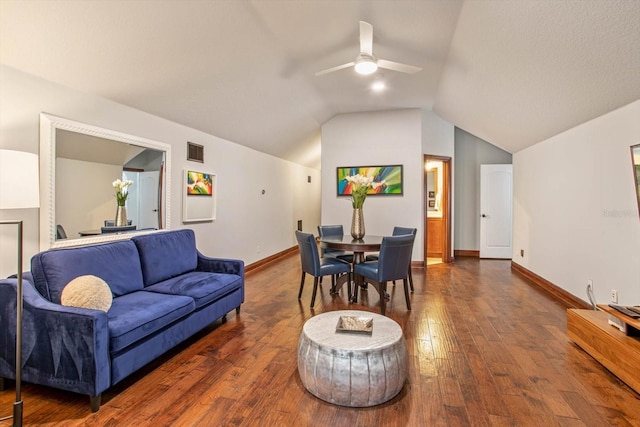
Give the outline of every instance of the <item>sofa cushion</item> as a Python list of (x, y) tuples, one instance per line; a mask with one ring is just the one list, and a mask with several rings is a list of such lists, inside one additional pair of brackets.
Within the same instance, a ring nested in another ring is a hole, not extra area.
[(145, 287), (196, 269), (197, 265), (197, 252), (194, 232), (188, 229), (136, 236), (132, 239), (138, 249)]
[(49, 250), (36, 254), (31, 261), (31, 268), (36, 288), (46, 298), (52, 302), (60, 304), (60, 297), (63, 289), (69, 282), (77, 277), (85, 275), (93, 275), (105, 280), (115, 297), (143, 289), (142, 272), (137, 249), (133, 242), (126, 240), (99, 245)]
[(92, 309), (104, 311), (108, 311), (112, 304), (112, 293), (105, 281), (98, 277), (91, 275), (84, 275), (74, 279), (64, 287), (61, 296), (61, 305)]
[(189, 296), (194, 299), (197, 309), (241, 287), (243, 283), (242, 278), (237, 275), (196, 271), (184, 274), (144, 288), (147, 291), (156, 292), (164, 294)]
[(140, 340), (154, 333), (194, 311), (195, 304), (192, 298), (183, 296), (165, 295), (157, 293), (144, 291), (137, 291), (114, 299), (111, 308), (107, 314), (110, 337), (110, 352), (115, 353)]

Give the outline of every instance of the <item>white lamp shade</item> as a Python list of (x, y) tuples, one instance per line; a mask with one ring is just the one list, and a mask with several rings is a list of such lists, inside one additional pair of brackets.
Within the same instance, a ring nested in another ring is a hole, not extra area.
[(38, 155), (32, 153), (10, 150), (0, 149), (0, 209), (14, 209), (39, 208), (39, 164)]

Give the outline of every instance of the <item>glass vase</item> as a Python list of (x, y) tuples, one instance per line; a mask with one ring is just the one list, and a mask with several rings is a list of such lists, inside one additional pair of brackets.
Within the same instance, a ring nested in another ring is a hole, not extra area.
[(351, 234), (354, 239), (362, 239), (365, 235), (365, 229), (363, 213), (363, 208), (354, 208), (353, 210), (351, 228)]

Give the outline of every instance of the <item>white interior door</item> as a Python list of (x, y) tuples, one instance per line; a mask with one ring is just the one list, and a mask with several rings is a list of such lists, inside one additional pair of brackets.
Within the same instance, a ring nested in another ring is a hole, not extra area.
[(138, 216), (139, 220), (138, 229), (153, 228), (159, 228), (158, 223), (158, 197), (159, 175), (159, 171), (151, 171), (149, 172), (143, 172), (139, 173), (139, 178), (140, 188), (139, 209)]
[(480, 202), (481, 206), (480, 231), (480, 258), (493, 258), (512, 259), (512, 209), (513, 205), (512, 188), (512, 165), (481, 165), (481, 189)]

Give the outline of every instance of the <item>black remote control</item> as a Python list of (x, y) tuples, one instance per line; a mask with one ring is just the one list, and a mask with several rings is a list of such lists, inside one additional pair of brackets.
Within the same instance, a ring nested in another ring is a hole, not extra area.
[(634, 306), (627, 306), (626, 308), (631, 311), (636, 312), (634, 313), (640, 314), (640, 307)]
[(638, 313), (627, 308), (626, 307), (613, 304), (609, 304), (608, 306), (628, 316), (636, 319), (640, 318), (640, 313)]

